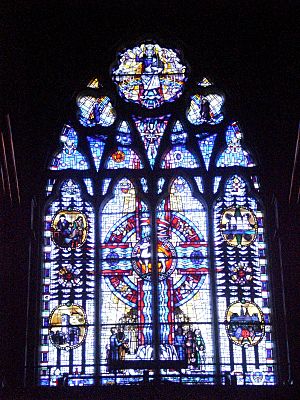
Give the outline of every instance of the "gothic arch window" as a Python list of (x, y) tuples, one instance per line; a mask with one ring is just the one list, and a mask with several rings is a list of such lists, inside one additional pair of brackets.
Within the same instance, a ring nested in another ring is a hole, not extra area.
[(142, 382), (144, 369), (149, 371), (149, 379), (157, 378), (189, 384), (224, 384), (228, 376), (235, 376), (238, 384), (277, 384), (277, 377), (269, 266), (265, 228), (265, 217), (257, 166), (250, 152), (244, 145), (242, 132), (237, 122), (229, 121), (224, 110), (225, 96), (207, 77), (195, 82), (193, 91), (186, 83), (191, 73), (179, 50), (167, 48), (155, 42), (144, 42), (120, 52), (111, 70), (111, 76), (115, 86), (115, 101), (96, 76), (88, 82), (86, 89), (76, 95), (77, 111), (63, 127), (58, 148), (49, 163), (45, 185), (42, 274), (42, 284), (37, 377), (40, 385), (54, 386), (63, 379), (67, 379), (69, 385), (126, 384)]

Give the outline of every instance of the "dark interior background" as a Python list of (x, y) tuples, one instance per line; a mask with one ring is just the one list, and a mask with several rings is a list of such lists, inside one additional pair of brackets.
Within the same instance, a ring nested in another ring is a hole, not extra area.
[(288, 205), (289, 188), (292, 171), (299, 119), (299, 86), (297, 61), (299, 37), (297, 1), (173, 1), (65, 1), (2, 1), (0, 7), (0, 40), (1, 44), (0, 65), (1, 101), (4, 113), (10, 113), (21, 194), (21, 211), (15, 221), (11, 219), (10, 235), (5, 243), (5, 251), (11, 255), (11, 264), (1, 266), (5, 271), (2, 281), (5, 299), (0, 311), (5, 315), (6, 344), (3, 357), (8, 382), (16, 387), (22, 385), (25, 339), (28, 262), (30, 230), (30, 199), (39, 192), (42, 173), (51, 150), (58, 144), (58, 136), (73, 94), (97, 74), (109, 82), (109, 66), (114, 61), (117, 50), (141, 38), (157, 38), (175, 43), (182, 48), (195, 76), (209, 76), (226, 94), (226, 108), (241, 124), (247, 141), (258, 154), (264, 173), (266, 188), (270, 198), (273, 192), (278, 198), (283, 242), (284, 275), (288, 316), (288, 327), (294, 380), (299, 376), (297, 355), (299, 351), (297, 322), (299, 318), (298, 296), (299, 268), (299, 208)]

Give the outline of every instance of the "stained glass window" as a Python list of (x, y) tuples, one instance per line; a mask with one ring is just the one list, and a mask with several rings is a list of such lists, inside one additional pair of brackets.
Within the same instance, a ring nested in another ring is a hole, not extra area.
[[(116, 84), (114, 96), (119, 96), (116, 108), (96, 77), (90, 80), (88, 88), (76, 97), (77, 114), (70, 113), (70, 120), (62, 129), (59, 149), (50, 161), (45, 183), (42, 273), (37, 381), (40, 385), (55, 386), (65, 380), (69, 386), (143, 383), (145, 377), (189, 384), (225, 384), (228, 376), (235, 377), (237, 384), (258, 384), (273, 385), (278, 383), (277, 360), (268, 252), (265, 211), (260, 197), (263, 190), (253, 157), (243, 141), (243, 135), (237, 122), (232, 123), (222, 109), (226, 98), (209, 79), (193, 79), (198, 93), (190, 92), (185, 87), (187, 68), (179, 50), (164, 47), (154, 42), (146, 42), (122, 51), (112, 69), (112, 80)], [(161, 112), (159, 107), (167, 103), (167, 112)]]
[(63, 150), (56, 154), (56, 155), (51, 162), (50, 169), (55, 170), (61, 170), (70, 168), (73, 169), (87, 169), (88, 165), (86, 160), (84, 156), (77, 150), (78, 142), (78, 136), (76, 132), (71, 126), (65, 125), (61, 134), (60, 139), (63, 145)]
[(86, 127), (92, 127), (98, 125), (106, 127), (112, 125), (115, 120), (116, 114), (109, 97), (105, 96), (97, 97), (96, 96), (88, 93), (83, 93), (78, 96), (77, 100), (78, 110), (78, 119), (81, 124)]
[(182, 93), (186, 77), (186, 67), (181, 61), (177, 52), (171, 49), (163, 48), (156, 44), (148, 43), (126, 50), (120, 54), (117, 66), (113, 70), (112, 76), (114, 81), (117, 85), (120, 96), (127, 100), (141, 105), (150, 109), (156, 108), (165, 102), (174, 102)]
[(195, 125), (199, 125), (205, 123), (213, 125), (220, 123), (223, 119), (223, 115), (221, 111), (224, 100), (223, 96), (216, 94), (211, 94), (203, 95), (197, 94), (191, 97), (190, 104), (187, 110), (187, 117), (190, 122)]
[(228, 128), (226, 132), (226, 140), (227, 146), (225, 150), (221, 153), (217, 161), (217, 166), (233, 166), (237, 165), (239, 166), (250, 167), (255, 165), (252, 157), (247, 151), (242, 148), (241, 141), (243, 136), (237, 123), (232, 123)]

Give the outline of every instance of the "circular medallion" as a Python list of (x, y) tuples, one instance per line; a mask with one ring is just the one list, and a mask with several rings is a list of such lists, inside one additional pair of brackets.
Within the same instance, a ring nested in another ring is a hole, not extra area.
[[(132, 254), (133, 263), (133, 267), (136, 273), (141, 277), (146, 280), (151, 280), (152, 267), (151, 260), (151, 244), (149, 239), (146, 238), (141, 241), (135, 245)], [(163, 280), (173, 272), (176, 267), (177, 261), (176, 255), (176, 251), (174, 247), (167, 239), (163, 241), (158, 241), (157, 249), (158, 267), (159, 280)]]
[(231, 246), (238, 247), (251, 245), (255, 241), (257, 234), (257, 220), (255, 215), (253, 211), (247, 208), (239, 206), (233, 207), (228, 208), (224, 210), (221, 217), (220, 228), (221, 233), (225, 241)]
[(229, 267), (229, 272), (231, 281), (237, 284), (242, 285), (246, 284), (252, 281), (253, 279), (253, 269), (251, 265), (247, 262), (243, 261), (240, 261), (237, 265)]
[(250, 376), (251, 382), (255, 385), (263, 385), (265, 381), (265, 374), (264, 372), (257, 369), (257, 370), (252, 371)]
[(226, 312), (225, 319), (225, 324), (228, 337), (234, 344), (245, 347), (258, 345), (257, 344), (261, 341), (264, 336), (265, 330), (264, 318), (261, 309), (254, 303), (250, 301), (236, 301), (229, 306)]
[(119, 56), (118, 65), (112, 70), (112, 77), (118, 88), (120, 96), (126, 100), (140, 105), (149, 109), (157, 108), (165, 102), (172, 102), (181, 96), (186, 79), (186, 67), (183, 63), (178, 52), (171, 49), (161, 47), (156, 43), (146, 43), (124, 51)]
[(59, 248), (71, 250), (75, 250), (80, 247), (86, 242), (88, 226), (86, 216), (82, 212), (75, 210), (61, 210), (53, 218), (51, 227), (52, 229), (52, 240)]
[(87, 332), (87, 319), (83, 308), (78, 305), (72, 304), (58, 305), (51, 313), (49, 320), (49, 335), (51, 343), (57, 348), (65, 350), (70, 350), (79, 347), (85, 339)]

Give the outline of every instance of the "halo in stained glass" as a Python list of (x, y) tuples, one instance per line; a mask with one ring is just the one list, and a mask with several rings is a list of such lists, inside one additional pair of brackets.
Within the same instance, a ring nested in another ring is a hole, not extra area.
[(127, 101), (136, 103), (149, 109), (157, 108), (165, 102), (174, 102), (182, 93), (186, 78), (186, 68), (176, 51), (168, 48), (163, 48), (156, 44), (152, 44), (148, 43), (126, 50), (119, 55), (118, 65), (112, 70), (112, 79), (117, 85), (120, 96)]
[(231, 304), (226, 311), (225, 320), (226, 331), (229, 339), (235, 344), (242, 347), (255, 346), (263, 339), (265, 332), (265, 323), (263, 314), (260, 308), (254, 303), (250, 301), (236, 301)]
[(255, 241), (257, 234), (257, 220), (255, 215), (253, 211), (245, 207), (238, 206), (234, 207), (230, 207), (224, 210), (221, 217), (220, 227), (221, 233), (225, 241), (231, 246), (238, 247), (251, 245)]
[(56, 308), (52, 310), (49, 320), (49, 335), (51, 343), (56, 347), (63, 350), (70, 350), (79, 347), (84, 341), (86, 337), (88, 324), (85, 312), (81, 306), (73, 304), (58, 305)]
[(60, 210), (54, 217), (52, 221), (51, 227), (52, 233), (52, 240), (56, 246), (63, 249), (74, 250), (82, 246), (86, 242), (88, 226), (87, 219), (85, 215), (81, 212), (76, 210)]

